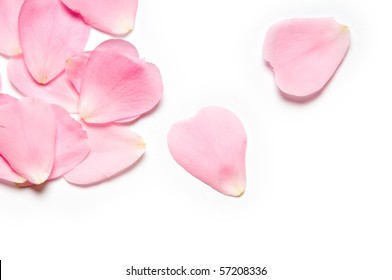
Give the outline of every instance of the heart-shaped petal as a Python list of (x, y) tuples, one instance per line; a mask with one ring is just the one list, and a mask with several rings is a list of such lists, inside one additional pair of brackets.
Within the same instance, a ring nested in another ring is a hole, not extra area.
[(20, 39), (26, 65), (29, 71), (33, 77), (38, 83), (45, 84), (53, 79), (64, 70), (65, 66), (66, 60), (74, 55), (79, 53), (83, 50), (88, 38), (90, 28), (80, 19), (78, 15), (74, 14), (63, 5), (60, 0), (25, 0), (20, 12), (19, 23)]
[(11, 82), (24, 96), (28, 96), (38, 98), (52, 104), (55, 104), (64, 107), (69, 113), (77, 113), (78, 100), (79, 96), (77, 92), (65, 73), (64, 71), (49, 83), (45, 85), (39, 84), (32, 78), (26, 67), (22, 56), (15, 56), (9, 60), (8, 67), (8, 75)]
[(80, 13), (86, 22), (88, 24), (95, 28), (108, 33), (116, 35), (125, 35), (133, 29), (138, 5), (138, 0), (118, 0), (114, 1), (106, 0), (62, 0), (62, 2), (75, 12)]
[(275, 79), (280, 90), (295, 100), (305, 100), (312, 96), (323, 88), (331, 78), (342, 61), (350, 45), (350, 32), (347, 26), (341, 25), (332, 18), (306, 18), (302, 19), (291, 19), (282, 21), (272, 26), (267, 33), (264, 44), (264, 59), (268, 61), (275, 73)]
[(163, 90), (162, 79), (158, 68), (154, 65), (136, 57), (131, 57), (128, 53), (126, 56), (118, 54), (117, 51), (101, 51), (101, 45), (90, 54), (82, 81), (79, 102), (79, 113), (84, 120), (89, 123), (107, 123), (128, 120), (132, 120), (147, 112), (157, 105), (161, 98)]
[(145, 150), (145, 145), (142, 138), (138, 135), (132, 132), (125, 127), (117, 125), (105, 126), (93, 126), (83, 123), (83, 126), (88, 135), (88, 143), (90, 147), (90, 152), (85, 159), (77, 166), (64, 176), (68, 182), (78, 185), (88, 185), (100, 182), (112, 177), (134, 164), (143, 154)]
[(0, 54), (7, 56), (12, 56), (20, 54), (22, 51), (19, 38), (18, 21), (20, 10), (24, 0), (0, 0)]
[(54, 114), (49, 105), (37, 99), (31, 98), (25, 98), (19, 101), (0, 106), (0, 153), (15, 172), (33, 184), (41, 184), (49, 177), (54, 163), (54, 152), (56, 132), (56, 123)]
[(216, 190), (226, 195), (237, 197), (242, 195), (245, 190), (246, 184), (245, 159), (246, 147), (247, 139), (245, 130), (239, 119), (230, 111), (226, 109), (218, 107), (210, 107), (200, 110), (197, 115), (193, 118), (177, 123), (173, 125), (168, 135), (168, 146), (171, 154), (178, 164), (191, 174)]

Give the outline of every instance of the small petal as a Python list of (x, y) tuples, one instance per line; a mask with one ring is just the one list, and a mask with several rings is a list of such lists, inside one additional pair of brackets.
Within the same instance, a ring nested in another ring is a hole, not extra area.
[(79, 113), (84, 120), (89, 123), (107, 123), (134, 119), (147, 112), (157, 105), (161, 98), (163, 90), (162, 79), (159, 71), (156, 66), (135, 57), (126, 57), (115, 52), (101, 52), (99, 45), (98, 50), (92, 52), (88, 61), (82, 83), (79, 102)]
[(26, 66), (33, 77), (38, 83), (45, 84), (52, 80), (64, 70), (65, 66), (66, 60), (74, 55), (79, 53), (83, 50), (89, 35), (89, 28), (77, 15), (73, 14), (58, 0), (25, 0), (20, 13), (19, 22), (20, 39), (24, 55)]
[(84, 124), (83, 127), (88, 135), (88, 143), (90, 147), (90, 152), (87, 156), (86, 159), (64, 176), (68, 182), (78, 185), (88, 185), (98, 183), (114, 176), (134, 164), (143, 154), (145, 150), (145, 145), (142, 138), (136, 134), (130, 131), (125, 127), (116, 125), (108, 126), (92, 126)]
[(133, 29), (138, 5), (138, 0), (118, 0), (114, 1), (104, 0), (62, 0), (62, 2), (75, 12), (81, 13), (86, 23), (97, 29), (98, 29), (104, 32), (116, 35), (124, 35), (128, 33)]
[(20, 10), (24, 0), (0, 0), (0, 54), (7, 56), (12, 56), (20, 54), (22, 51), (19, 38), (18, 21)]
[(34, 184), (41, 184), (49, 177), (54, 163), (54, 151), (56, 131), (56, 123), (54, 114), (49, 105), (37, 99), (31, 98), (25, 98), (7, 105), (0, 106), (0, 153), (10, 165), (18, 174)]
[[(65, 70), (69, 78), (72, 82), (78, 92), (80, 92), (82, 80), (91, 52), (83, 52), (72, 57), (68, 59), (66, 65)], [(118, 39), (110, 39), (100, 44), (95, 50), (101, 52), (109, 52), (116, 53), (123, 56), (130, 58), (139, 57), (137, 49), (130, 43), (124, 40)]]
[(81, 53), (76, 55), (68, 59), (66, 63), (65, 70), (66, 73), (69, 79), (72, 83), (76, 90), (79, 92), (81, 91), (81, 86), (82, 80), (86, 67), (90, 54), (89, 52), (83, 52)]
[(78, 100), (79, 96), (74, 87), (64, 72), (62, 73), (49, 83), (45, 85), (38, 84), (31, 76), (26, 67), (22, 56), (15, 56), (9, 60), (8, 67), (8, 75), (11, 82), (24, 96), (28, 96), (38, 98), (52, 104), (55, 104), (64, 107), (68, 112), (73, 113), (78, 112)]
[(278, 86), (283, 92), (299, 100), (305, 99), (321, 90), (327, 83), (333, 75), (342, 61), (350, 45), (350, 32), (347, 26), (342, 25), (338, 23), (332, 18), (307, 18), (303, 19), (291, 19), (282, 21), (272, 26), (267, 33), (264, 45), (264, 59), (269, 62), (275, 73), (275, 79)]
[(55, 149), (55, 159), (53, 168), (49, 178), (47, 179), (53, 179), (62, 176), (80, 163), (86, 157), (90, 150), (87, 141), (87, 135), (85, 131), (83, 131), (81, 124), (76, 121), (62, 108), (56, 105), (51, 106), (55, 116), (57, 125)]
[(247, 139), (245, 130), (241, 122), (233, 113), (226, 109), (218, 107), (208, 107), (203, 109), (193, 118), (177, 123), (173, 125), (168, 135), (168, 145), (170, 152), (177, 163), (181, 165), (189, 173), (218, 191), (226, 195), (237, 197), (242, 195), (246, 188), (245, 156)]

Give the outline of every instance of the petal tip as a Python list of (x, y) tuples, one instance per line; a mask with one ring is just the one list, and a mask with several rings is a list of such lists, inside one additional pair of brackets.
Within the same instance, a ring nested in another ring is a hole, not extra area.
[(92, 118), (91, 113), (92, 112), (83, 107), (82, 106), (79, 110), (79, 114), (82, 120), (87, 123), (91, 123)]
[(129, 25), (127, 26), (126, 27), (126, 34), (127, 34), (133, 31), (134, 27)]
[(15, 48), (17, 49), (14, 49), (13, 53), (12, 51), (12, 56), (17, 56), (22, 54), (22, 50), (19, 48)]
[(48, 178), (50, 174), (39, 172), (36, 173), (31, 175), (30, 182), (36, 185), (39, 185), (45, 182)]
[(244, 184), (234, 184), (230, 187), (232, 188), (226, 188), (229, 190), (225, 194), (232, 197), (236, 197), (238, 198), (242, 196), (245, 192), (246, 188)]
[(144, 138), (140, 137), (139, 138), (137, 141), (133, 143), (133, 147), (134, 147), (139, 150), (138, 151), (137, 156), (140, 157), (143, 155), (146, 149), (146, 144), (143, 139)]
[(49, 79), (48, 80), (48, 75), (44, 75), (40, 77), (39, 77), (37, 81), (38, 83), (44, 85), (48, 83)]
[(21, 177), (21, 180), (16, 182), (15, 181), (15, 186), (18, 187), (22, 187), (27, 181), (27, 180)]
[(342, 32), (350, 32), (350, 28), (346, 25), (342, 24), (341, 26)]

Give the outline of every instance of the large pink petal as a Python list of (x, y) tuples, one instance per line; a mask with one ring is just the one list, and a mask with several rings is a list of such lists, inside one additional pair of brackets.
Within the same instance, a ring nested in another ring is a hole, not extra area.
[(89, 28), (77, 15), (73, 14), (62, 4), (60, 0), (25, 0), (20, 13), (19, 22), (20, 38), (26, 65), (30, 73), (38, 83), (45, 84), (49, 82), (64, 70), (67, 59), (83, 50), (89, 35)]
[(188, 172), (221, 193), (231, 196), (241, 196), (245, 190), (246, 184), (245, 161), (245, 156), (247, 139), (245, 130), (239, 119), (233, 113), (226, 109), (218, 107), (209, 107), (199, 111), (197, 115), (193, 118), (177, 123), (173, 125), (168, 135), (168, 145), (170, 152), (175, 160)]
[(7, 56), (11, 56), (19, 54), (22, 52), (19, 39), (18, 20), (20, 10), (24, 0), (0, 0), (0, 54)]
[[(65, 70), (69, 78), (79, 93), (80, 92), (82, 80), (91, 52), (83, 52), (72, 57), (68, 59), (66, 65)], [(110, 39), (100, 44), (95, 50), (97, 52), (107, 52), (116, 53), (123, 56), (130, 58), (138, 58), (139, 56), (137, 49), (133, 45), (127, 41), (119, 39)]]
[(45, 181), (50, 175), (54, 161), (54, 151), (56, 131), (56, 123), (54, 114), (49, 105), (37, 99), (31, 98), (25, 98), (21, 100), (7, 105), (0, 106), (0, 153), (18, 174), (34, 184), (39, 184)]
[(63, 107), (72, 113), (78, 112), (78, 100), (79, 96), (74, 87), (64, 72), (62, 73), (49, 83), (45, 85), (38, 84), (31, 76), (26, 67), (22, 56), (15, 56), (9, 60), (8, 67), (8, 75), (12, 84), (25, 96), (29, 96), (38, 98), (50, 103), (58, 105)]
[(57, 124), (55, 150), (55, 159), (53, 168), (51, 173), (49, 179), (53, 179), (62, 176), (77, 165), (86, 157), (90, 150), (87, 141), (87, 135), (85, 131), (83, 131), (81, 124), (76, 121), (62, 108), (52, 104), (52, 109), (55, 115)]
[(118, 0), (114, 1), (108, 0), (62, 0), (62, 2), (75, 12), (81, 13), (87, 23), (93, 27), (107, 33), (118, 35), (125, 35), (133, 29), (138, 5), (138, 0)]
[(304, 19), (291, 19), (282, 21), (272, 26), (267, 33), (264, 45), (264, 59), (269, 62), (275, 73), (275, 79), (278, 86), (284, 93), (299, 98), (311, 95), (322, 89), (330, 79), (343, 59), (350, 45), (350, 33), (347, 27), (338, 23), (332, 18), (308, 18)]
[[(0, 155), (0, 179), (1, 179), (12, 182), (18, 183), (22, 183), (26, 181), (23, 177), (19, 176), (10, 166), (6, 160)], [(18, 101), (17, 99), (11, 96), (4, 94), (0, 94), (0, 106), (14, 103)]]
[(84, 124), (84, 128), (88, 135), (88, 141), (90, 148), (90, 152), (85, 160), (65, 175), (65, 179), (71, 183), (79, 185), (88, 185), (100, 182), (114, 176), (132, 165), (141, 157), (145, 150), (145, 145), (142, 138), (125, 127), (116, 125), (108, 126), (92, 126)]
[(156, 66), (135, 57), (128, 57), (110, 52), (100, 52), (98, 46), (98, 51), (92, 52), (88, 61), (82, 83), (79, 102), (79, 113), (84, 120), (89, 123), (106, 123), (134, 119), (152, 109), (160, 101), (163, 90), (162, 79), (159, 71)]

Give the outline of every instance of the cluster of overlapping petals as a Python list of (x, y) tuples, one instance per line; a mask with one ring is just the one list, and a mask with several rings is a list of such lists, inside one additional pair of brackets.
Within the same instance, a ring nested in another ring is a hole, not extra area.
[(85, 53), (84, 49), (89, 36), (90, 26), (114, 35), (125, 35), (133, 29), (137, 6), (137, 0), (120, 0), (116, 1), (94, 0), (0, 0), (0, 53), (9, 58), (8, 75), (11, 82), (24, 97), (18, 99), (5, 94), (0, 94), (0, 179), (24, 186), (41, 184), (46, 181), (64, 176), (66, 180), (74, 184), (87, 185), (98, 183), (119, 173), (136, 162), (144, 154), (145, 147), (143, 139), (123, 125), (137, 119), (155, 107), (161, 99), (163, 88), (160, 72), (156, 66), (140, 58), (136, 49), (131, 43), (121, 39), (111, 39), (100, 44), (93, 50)]

